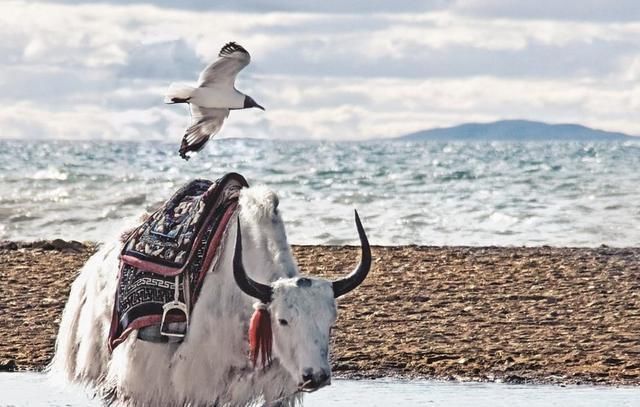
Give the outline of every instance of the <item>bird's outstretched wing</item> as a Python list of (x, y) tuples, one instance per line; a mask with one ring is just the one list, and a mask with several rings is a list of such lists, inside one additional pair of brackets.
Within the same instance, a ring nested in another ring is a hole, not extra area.
[(223, 46), (219, 53), (219, 58), (215, 61), (207, 66), (200, 74), (198, 84), (199, 87), (209, 87), (215, 84), (224, 84), (233, 86), (236, 77), (239, 72), (250, 63), (250, 55), (247, 50), (234, 42), (230, 42)]
[(220, 129), (224, 121), (229, 114), (229, 109), (211, 108), (203, 108), (191, 103), (192, 124), (185, 132), (179, 152), (181, 157), (188, 161), (187, 152), (196, 152), (201, 150), (210, 138), (216, 134)]

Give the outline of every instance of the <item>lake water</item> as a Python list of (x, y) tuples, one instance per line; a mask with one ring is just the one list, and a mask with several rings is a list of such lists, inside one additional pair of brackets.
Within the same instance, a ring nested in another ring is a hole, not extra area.
[(290, 242), (301, 244), (333, 244), (358, 243), (351, 211), (358, 208), (373, 244), (482, 245), (637, 246), (640, 241), (640, 142), (503, 142), (467, 143), (376, 141), (358, 143), (215, 139), (188, 163), (178, 157), (175, 144), (118, 142), (0, 141), (0, 239), (15, 240), (53, 238), (102, 241), (137, 219), (142, 213), (169, 198), (183, 183), (194, 178), (215, 179), (232, 170), (243, 174), (251, 184), (265, 183), (278, 193)]
[[(531, 407), (570, 406), (593, 407), (609, 406), (622, 407), (640, 406), (640, 387), (615, 387), (527, 385), (511, 385), (495, 383), (467, 383), (428, 381), (366, 380), (334, 380), (331, 386), (305, 396), (304, 406), (309, 407), (332, 406), (356, 406), (379, 407), (398, 406), (409, 407), (436, 406), (459, 407), (503, 407), (524, 406)], [(59, 407), (99, 406), (98, 402), (88, 399), (79, 389), (61, 389), (52, 385), (43, 374), (33, 373), (0, 373), (0, 406), (29, 407)]]

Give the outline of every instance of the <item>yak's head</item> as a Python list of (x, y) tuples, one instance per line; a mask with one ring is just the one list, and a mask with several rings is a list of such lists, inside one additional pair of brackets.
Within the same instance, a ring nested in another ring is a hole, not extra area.
[(242, 240), (239, 220), (238, 225), (233, 263), (235, 281), (243, 292), (259, 300), (261, 305), (252, 319), (250, 335), (258, 335), (253, 340), (252, 348), (264, 345), (263, 356), (265, 351), (269, 355), (272, 339), (275, 355), (279, 361), (297, 381), (300, 391), (313, 391), (330, 383), (331, 371), (329, 361), (329, 346), (331, 329), (336, 319), (336, 299), (357, 287), (367, 277), (371, 264), (371, 250), (364, 230), (356, 211), (355, 220), (360, 240), (362, 253), (360, 263), (349, 275), (336, 281), (300, 276), (278, 280), (269, 285), (258, 282), (249, 277), (242, 260)]

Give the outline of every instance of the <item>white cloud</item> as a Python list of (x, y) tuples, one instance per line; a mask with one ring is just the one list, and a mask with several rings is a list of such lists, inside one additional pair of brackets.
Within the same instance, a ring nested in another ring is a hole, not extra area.
[(471, 1), (460, 1), (447, 8), (447, 2), (404, 3), (399, 11), (382, 5), (371, 15), (355, 14), (370, 3), (322, 5), (294, 13), (286, 11), (294, 4), (283, 0), (265, 13), (255, 11), (262, 3), (238, 10), (224, 2), (216, 12), (197, 2), (183, 9), (162, 1), (161, 7), (120, 2), (76, 5), (62, 3), (4, 2), (0, 16), (0, 101), (5, 107), (0, 113), (0, 138), (29, 137), (132, 139), (179, 139), (189, 118), (183, 107), (162, 105), (162, 93), (171, 81), (192, 81), (225, 41), (237, 40), (251, 51), (253, 62), (238, 78), (238, 87), (266, 106), (268, 111), (233, 111), (220, 136), (349, 139), (393, 136), (430, 127), (504, 118), (525, 118), (557, 122), (578, 122), (597, 127), (640, 134), (635, 118), (640, 102), (640, 88), (635, 85), (640, 77), (640, 24), (620, 18), (572, 20), (570, 6), (556, 6), (559, 20), (532, 11), (526, 19), (506, 2), (493, 1), (484, 8)]
[(457, 12), (478, 16), (485, 16), (505, 18), (530, 19), (570, 20), (603, 21), (637, 21), (640, 17), (640, 9), (636, 0), (585, 0), (573, 1), (539, 0), (534, 1), (524, 0), (456, 0), (451, 8)]
[[(388, 13), (413, 12), (423, 12), (446, 7), (451, 4), (451, 0), (406, 0), (399, 2), (390, 2), (386, 0), (331, 0), (303, 2), (296, 0), (253, 0), (240, 2), (233, 0), (185, 0), (178, 2), (174, 0), (142, 0), (134, 3), (150, 3), (160, 7), (205, 11), (224, 11), (228, 10), (257, 13), (272, 12), (279, 12), (340, 13), (366, 13), (372, 10)], [(91, 0), (48, 0), (53, 3), (69, 3), (74, 4), (91, 2)], [(109, 4), (130, 4), (135, 2), (128, 0), (110, 0)]]
[[(530, 19), (605, 21), (630, 21), (640, 19), (640, 11), (635, 0), (586, 0), (572, 1), (540, 0), (533, 2), (529, 0), (407, 0), (399, 1), (377, 0), (330, 0), (302, 2), (298, 0), (252, 0), (240, 2), (233, 0), (185, 0), (178, 2), (174, 0), (105, 0), (108, 4), (119, 5), (128, 5), (133, 3), (148, 4), (170, 9), (182, 9), (198, 11), (228, 11), (252, 13), (282, 12), (342, 14), (369, 14), (373, 13), (396, 14), (408, 13), (419, 14), (441, 10), (449, 10), (460, 14), (487, 17)], [(92, 3), (93, 0), (46, 0), (51, 3), (68, 4)]]

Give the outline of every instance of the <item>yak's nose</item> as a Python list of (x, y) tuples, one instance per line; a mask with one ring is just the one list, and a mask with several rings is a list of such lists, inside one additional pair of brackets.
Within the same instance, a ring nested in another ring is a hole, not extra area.
[(311, 368), (306, 368), (303, 373), (301, 387), (302, 390), (316, 390), (326, 385), (330, 384), (330, 376), (329, 372), (324, 369), (315, 370)]

